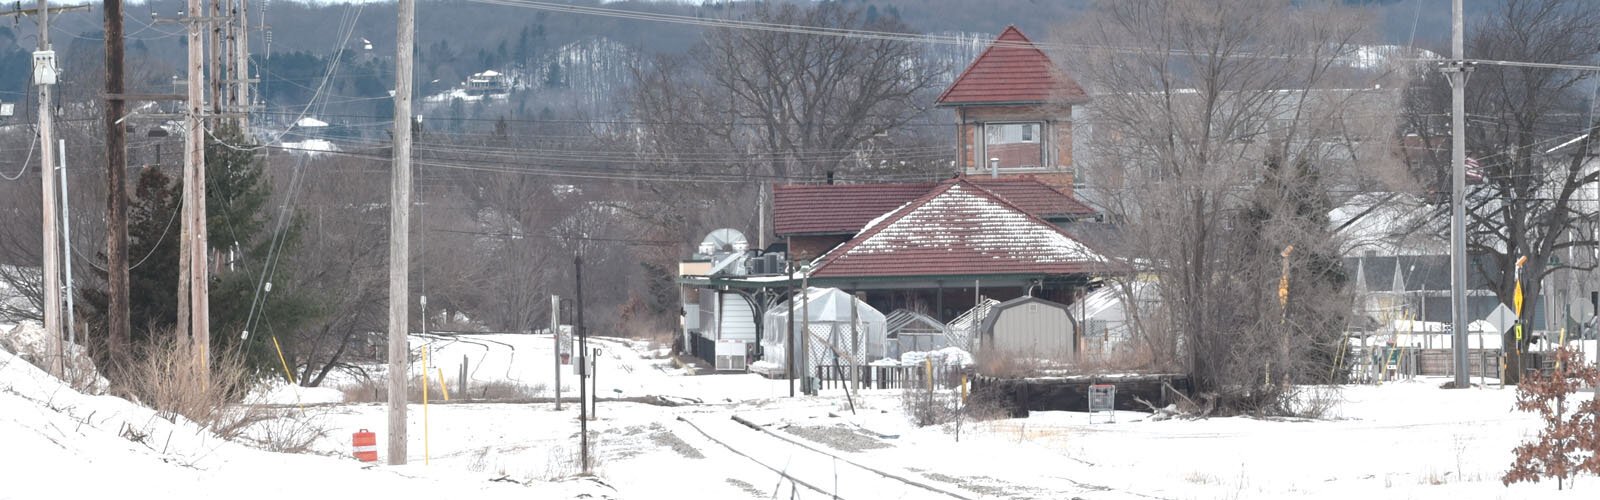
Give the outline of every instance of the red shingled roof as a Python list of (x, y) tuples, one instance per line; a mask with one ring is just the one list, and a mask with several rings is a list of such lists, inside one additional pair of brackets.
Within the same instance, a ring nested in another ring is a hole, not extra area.
[(1104, 258), (1050, 223), (1027, 213), (993, 193), (962, 177), (939, 184), (937, 188), (884, 218), (852, 239), (819, 258), (811, 276), (816, 278), (1033, 274), (1074, 274), (1088, 272), (1105, 267)]
[(778, 236), (808, 234), (852, 234), (858, 231), (869, 221), (891, 211), (928, 192), (935, 185), (931, 183), (874, 183), (869, 184), (811, 185), (779, 185), (773, 187), (773, 207), (774, 231)]
[(1079, 200), (1029, 176), (1015, 176), (991, 178), (979, 176), (966, 178), (971, 182), (1001, 197), (1030, 214), (1049, 219), (1061, 217), (1076, 217), (1094, 215), (1096, 211)]
[[(775, 235), (828, 234), (855, 234), (870, 221), (922, 196), (941, 185), (937, 183), (888, 183), (821, 185), (779, 185), (774, 187), (773, 214)], [(1029, 176), (996, 178), (970, 177), (966, 180), (989, 190), (1033, 215), (1046, 218), (1078, 217), (1096, 214), (1095, 210), (1075, 199)]]
[(996, 40), (955, 81), (936, 101), (940, 106), (1012, 103), (1044, 103), (1058, 98), (1071, 102), (1086, 102), (1088, 96), (1079, 84), (1056, 67), (1045, 53), (1034, 46), (1031, 41), (1013, 26), (1008, 26)]

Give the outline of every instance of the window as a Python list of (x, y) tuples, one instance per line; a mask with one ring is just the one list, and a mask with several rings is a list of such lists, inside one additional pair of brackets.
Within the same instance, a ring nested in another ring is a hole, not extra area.
[(1000, 169), (1028, 169), (1041, 168), (1046, 164), (1045, 149), (1042, 140), (1042, 124), (1038, 122), (1025, 122), (1023, 123), (992, 123), (984, 124), (984, 160), (979, 168), (984, 169), (996, 166)]

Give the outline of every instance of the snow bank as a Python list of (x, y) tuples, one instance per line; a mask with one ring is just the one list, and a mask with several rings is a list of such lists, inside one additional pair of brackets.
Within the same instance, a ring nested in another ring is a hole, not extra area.
[(903, 353), (900, 358), (900, 365), (918, 365), (929, 359), (944, 366), (959, 367), (973, 366), (975, 362), (973, 356), (965, 350), (953, 346), (933, 351), (916, 351)]
[[(37, 321), (26, 321), (6, 329), (0, 326), (0, 349), (15, 353), (24, 360), (37, 366), (45, 364), (45, 360), (50, 359), (49, 347), (43, 326)], [(65, 366), (74, 387), (93, 393), (104, 393), (109, 387), (109, 381), (100, 376), (85, 347), (70, 343), (63, 346), (66, 361)]]
[(305, 387), (297, 385), (280, 384), (259, 388), (246, 399), (253, 404), (279, 404), (283, 405), (340, 403), (344, 402), (344, 393), (337, 389), (326, 387)]
[[(186, 498), (275, 499), (310, 496), (334, 498), (388, 497), (481, 498), (610, 498), (609, 487), (593, 482), (531, 483), (527, 486), (493, 481), (494, 473), (424, 467), (419, 456), (408, 466), (374, 468), (348, 458), (272, 453), (228, 441), (180, 417), (169, 419), (150, 409), (116, 397), (84, 395), (8, 351), (0, 349), (0, 441), (6, 450), (0, 463), (5, 479), (0, 500), (31, 498)], [(411, 446), (420, 452), (421, 442)]]

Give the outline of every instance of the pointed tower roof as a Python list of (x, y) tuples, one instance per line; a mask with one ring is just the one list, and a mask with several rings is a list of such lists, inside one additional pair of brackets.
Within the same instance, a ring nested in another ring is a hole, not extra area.
[(927, 194), (871, 222), (854, 238), (818, 258), (814, 264), (813, 278), (957, 275), (1071, 274), (1103, 271), (1113, 267), (1106, 258), (1048, 222), (1027, 212), (990, 191), (963, 178), (956, 178), (941, 184)]
[(1038, 48), (1014, 26), (1009, 26), (990, 45), (955, 81), (937, 100), (939, 106), (952, 106), (1008, 104), (1042, 104), (1058, 99), (1073, 103), (1088, 102), (1088, 96), (1078, 83), (1057, 68), (1045, 53)]

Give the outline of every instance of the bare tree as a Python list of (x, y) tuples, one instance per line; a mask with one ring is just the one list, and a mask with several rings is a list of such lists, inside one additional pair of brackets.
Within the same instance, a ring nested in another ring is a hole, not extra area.
[[(876, 135), (896, 128), (914, 118), (931, 102), (924, 94), (936, 87), (941, 70), (914, 64), (920, 56), (919, 46), (906, 41), (827, 36), (773, 31), (721, 28), (708, 32), (704, 46), (694, 52), (694, 57), (711, 85), (700, 98), (727, 118), (753, 125), (724, 129), (760, 145), (772, 174), (783, 178), (791, 174), (810, 176), (839, 164), (845, 153), (861, 146)], [(762, 4), (748, 16), (753, 22), (898, 32), (906, 32), (910, 29), (896, 19), (883, 17), (868, 22), (861, 9), (852, 9), (836, 3), (824, 3), (808, 8), (787, 4)]]
[(1083, 161), (1092, 178), (1106, 182), (1082, 191), (1102, 204), (1111, 220), (1122, 225), (1126, 263), (1156, 276), (1161, 306), (1137, 310), (1145, 333), (1167, 339), (1161, 355), (1183, 360), (1199, 390), (1218, 398), (1219, 407), (1234, 411), (1295, 413), (1288, 384), (1330, 381), (1348, 306), (1336, 239), (1326, 220), (1336, 192), (1348, 189), (1364, 176), (1359, 164), (1383, 160), (1367, 130), (1382, 130), (1389, 93), (1367, 90), (1384, 73), (1356, 67), (1355, 49), (1367, 37), (1370, 20), (1357, 10), (1329, 4), (1296, 5), (1286, 0), (1103, 1), (1069, 32), (1081, 48), (1062, 58), (1091, 89), (1092, 155)]
[[(1470, 200), (1469, 252), (1489, 256), (1494, 265), (1480, 267), (1503, 302), (1510, 303), (1518, 282), (1517, 259), (1528, 257), (1520, 276), (1523, 291), (1531, 298), (1539, 295), (1545, 279), (1564, 269), (1592, 270), (1595, 266), (1593, 259), (1552, 261), (1552, 256), (1568, 256), (1568, 248), (1587, 251), (1596, 247), (1592, 204), (1580, 200), (1595, 198), (1590, 190), (1600, 181), (1600, 171), (1592, 164), (1596, 131), (1592, 96), (1582, 96), (1582, 90), (1592, 90), (1591, 72), (1495, 65), (1479, 65), (1468, 83), (1468, 151), (1485, 169), (1487, 183)], [(1468, 51), (1475, 58), (1546, 63), (1586, 63), (1593, 60), (1596, 39), (1600, 39), (1600, 4), (1578, 0), (1508, 0), (1473, 33)], [(1521, 337), (1508, 331), (1502, 344), (1506, 353), (1525, 353), (1532, 339), (1531, 331)], [(1522, 372), (1522, 357), (1508, 356), (1506, 383), (1516, 383)], [(1535, 306), (1523, 308), (1521, 322), (1531, 330)]]

